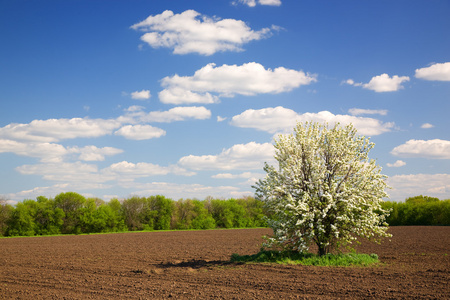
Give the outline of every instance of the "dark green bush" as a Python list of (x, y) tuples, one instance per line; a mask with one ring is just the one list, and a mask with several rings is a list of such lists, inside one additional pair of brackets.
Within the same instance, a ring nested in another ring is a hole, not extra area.
[(387, 222), (390, 226), (409, 225), (423, 225), (446, 226), (450, 225), (450, 199), (442, 201), (436, 198), (425, 196), (417, 196), (406, 199), (405, 202), (397, 202), (387, 201), (382, 204), (383, 208), (391, 210), (389, 217), (387, 218)]

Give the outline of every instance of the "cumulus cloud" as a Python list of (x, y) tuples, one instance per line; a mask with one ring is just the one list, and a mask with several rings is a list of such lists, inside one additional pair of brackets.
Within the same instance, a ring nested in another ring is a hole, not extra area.
[(407, 164), (404, 161), (398, 160), (395, 163), (391, 164), (392, 163), (387, 163), (387, 166), (390, 167), (401, 167)]
[(376, 114), (385, 116), (388, 112), (388, 110), (380, 110), (366, 109), (352, 108), (348, 110), (349, 113), (354, 116), (363, 115), (371, 115)]
[(410, 174), (408, 175), (400, 175), (390, 176), (387, 180), (388, 185), (393, 189), (389, 190), (390, 198), (395, 201), (404, 201), (406, 198), (419, 195), (425, 195), (435, 197), (442, 199), (450, 199), (450, 174)]
[(212, 178), (219, 179), (231, 179), (242, 178), (246, 179), (254, 177), (262, 177), (260, 176), (264, 174), (248, 172), (244, 172), (239, 174), (225, 173), (221, 173), (211, 176)]
[(303, 122), (310, 121), (322, 123), (327, 122), (331, 125), (336, 123), (347, 124), (352, 123), (360, 134), (372, 136), (388, 132), (395, 126), (392, 122), (384, 123), (376, 119), (346, 115), (335, 115), (327, 111), (322, 111), (318, 113), (309, 113), (299, 114), (290, 109), (279, 106), (274, 108), (266, 108), (257, 110), (251, 109), (247, 110), (240, 114), (233, 117), (231, 121), (232, 125), (245, 128), (253, 128), (259, 130), (266, 131), (270, 133), (283, 133), (290, 132), (295, 126), (297, 122)]
[(132, 140), (143, 140), (155, 138), (158, 138), (165, 135), (166, 131), (162, 129), (148, 125), (126, 125), (121, 128), (114, 133), (115, 135), (119, 135)]
[(437, 63), (432, 65), (428, 67), (417, 69), (415, 71), (415, 77), (421, 79), (433, 81), (450, 81), (450, 62), (446, 62), (444, 63)]
[(201, 14), (193, 10), (188, 10), (176, 15), (171, 10), (167, 10), (158, 15), (150, 16), (143, 21), (131, 26), (132, 29), (147, 32), (141, 36), (141, 40), (145, 42), (155, 49), (161, 47), (173, 49), (173, 54), (179, 54), (196, 53), (204, 55), (211, 55), (217, 52), (230, 51), (243, 51), (242, 46), (247, 43), (254, 40), (258, 40), (269, 37), (272, 31), (270, 28), (265, 28), (258, 31), (254, 31), (241, 20), (212, 18)]
[[(218, 101), (218, 97), (232, 97), (237, 94), (249, 96), (253, 96), (259, 94), (276, 94), (284, 92), (288, 92), (302, 85), (306, 85), (317, 81), (316, 76), (302, 71), (293, 70), (280, 67), (273, 69), (267, 69), (259, 63), (251, 62), (240, 66), (236, 65), (224, 65), (217, 67), (213, 62), (196, 71), (193, 76), (182, 76), (176, 75), (162, 79), (162, 86), (166, 88), (158, 94), (161, 102), (169, 104), (194, 103), (213, 103)], [(218, 95), (210, 94), (214, 93)]]
[(224, 149), (220, 154), (214, 155), (207, 155), (199, 156), (191, 155), (182, 157), (178, 163), (181, 166), (189, 169), (198, 170), (220, 170), (243, 169), (259, 169), (263, 167), (263, 163), (266, 162), (273, 161), (274, 151), (273, 145), (269, 143), (260, 144), (255, 142), (251, 142), (246, 144), (238, 144), (231, 147), (232, 148)]
[(244, 195), (250, 195), (254, 193), (247, 191), (242, 191), (238, 188), (233, 186), (207, 186), (200, 184), (181, 184), (166, 182), (149, 182), (145, 183), (133, 182), (128, 183), (123, 183), (123, 187), (133, 189), (132, 195), (146, 196), (162, 194), (169, 198), (176, 199), (186, 198), (195, 199), (204, 199), (209, 196), (213, 195), (216, 197), (228, 198), (233, 197), (241, 197)]
[(258, 0), (258, 3), (262, 5), (279, 6), (281, 5), (281, 0)]
[(141, 162), (139, 163), (133, 163), (125, 161), (121, 161), (123, 162), (116, 163), (101, 171), (105, 173), (111, 173), (118, 174), (123, 180), (123, 176), (127, 176), (132, 178), (145, 177), (159, 175), (166, 175), (170, 173), (178, 175), (189, 176), (195, 175), (195, 173), (186, 170), (178, 166), (174, 165), (166, 167), (150, 163)]
[(161, 176), (169, 174), (173, 174), (183, 176), (191, 176), (196, 173), (187, 170), (177, 165), (163, 166), (145, 162), (133, 163), (125, 161), (112, 164), (108, 167), (100, 169), (95, 164), (83, 163), (84, 162), (69, 162), (47, 163), (28, 165), (23, 165), (16, 168), (16, 171), (24, 175), (36, 175), (40, 176), (45, 180), (54, 181), (68, 184), (72, 187), (77, 187), (77, 189), (86, 189), (90, 188), (95, 189), (111, 187), (107, 183), (115, 182), (115, 184), (122, 184), (134, 182), (135, 179), (144, 177), (157, 176)]
[(247, 179), (240, 184), (242, 185), (251, 186), (255, 184), (257, 181), (265, 176), (265, 174), (261, 173), (244, 172), (239, 174), (225, 173), (221, 173), (211, 176), (212, 178), (217, 179)]
[[(19, 155), (24, 155), (34, 157), (43, 157), (46, 152), (53, 153), (59, 157), (59, 153), (64, 152), (66, 149), (62, 146), (54, 143), (60, 140), (82, 138), (94, 138), (112, 134), (119, 135), (129, 139), (139, 140), (160, 137), (165, 135), (165, 131), (161, 129), (147, 125), (134, 125), (138, 123), (162, 122), (167, 123), (177, 121), (183, 121), (191, 119), (203, 120), (211, 118), (211, 111), (203, 107), (175, 107), (167, 111), (158, 111), (144, 112), (144, 107), (140, 106), (132, 106), (125, 110), (125, 114), (115, 119), (95, 119), (85, 118), (34, 120), (27, 124), (22, 124), (12, 123), (0, 128), (0, 140), (4, 141), (0, 147), (0, 152), (13, 152)], [(49, 157), (54, 154), (45, 154)], [(49, 150), (40, 150), (45, 148)], [(14, 151), (9, 151), (14, 148)]]
[(28, 165), (23, 165), (16, 168), (19, 173), (26, 175), (40, 175), (43, 179), (53, 181), (69, 183), (73, 184), (76, 183), (88, 184), (99, 183), (103, 183), (111, 179), (104, 176), (99, 176), (98, 169), (96, 165), (79, 162), (72, 163), (68, 162), (64, 162), (60, 163), (51, 163)]
[(132, 99), (141, 100), (145, 100), (150, 99), (151, 95), (149, 90), (144, 90), (140, 91), (136, 91), (131, 93), (131, 97)]
[(389, 92), (396, 91), (400, 89), (403, 89), (402, 83), (410, 80), (408, 76), (404, 76), (398, 77), (400, 76), (395, 75), (391, 78), (388, 74), (384, 73), (384, 74), (379, 75), (372, 78), (367, 84), (363, 84), (364, 88), (372, 90), (376, 92)]
[(142, 107), (138, 106), (133, 106), (130, 108), (126, 109), (126, 113), (122, 116), (117, 119), (122, 123), (150, 123), (154, 122), (159, 123), (168, 123), (178, 121), (183, 121), (191, 119), (203, 120), (211, 118), (211, 111), (202, 106), (198, 107), (194, 106), (184, 107), (175, 107), (169, 110), (165, 111), (158, 111), (144, 112)]
[(346, 84), (356, 86), (362, 86), (362, 83), (357, 83), (352, 79), (348, 79), (344, 81), (343, 80), (342, 84)]
[(281, 0), (237, 0), (232, 2), (233, 5), (237, 5), (237, 4), (241, 3), (250, 7), (254, 7), (258, 4), (263, 5), (276, 6), (280, 6), (281, 4)]
[(406, 141), (406, 143), (396, 147), (391, 151), (391, 154), (402, 157), (417, 157), (433, 159), (450, 159), (450, 141), (437, 139), (429, 140), (413, 140)]
[(112, 147), (107, 147), (99, 148), (95, 146), (91, 145), (92, 146), (78, 147), (69, 147), (68, 150), (69, 153), (75, 153), (80, 154), (78, 158), (79, 160), (86, 161), (103, 161), (105, 160), (105, 156), (111, 156), (123, 153), (123, 150), (121, 149), (116, 148)]
[(424, 129), (429, 129), (434, 127), (435, 126), (429, 123), (425, 123), (421, 125), (421, 128)]
[(51, 143), (43, 143), (25, 142), (27, 143), (12, 140), (0, 139), (0, 153), (7, 153), (5, 152), (13, 153), (17, 155), (30, 157), (39, 158), (41, 162), (48, 163), (53, 163), (62, 162), (67, 157), (72, 154), (79, 154), (78, 160), (89, 161), (103, 161), (105, 157), (115, 155), (123, 152), (123, 150), (111, 147), (96, 148), (96, 146), (74, 147), (65, 147), (59, 144)]
[(165, 175), (169, 173), (169, 169), (166, 167), (164, 167), (150, 163), (146, 163), (142, 162), (137, 164), (125, 161), (120, 162), (112, 164), (107, 170), (114, 173), (123, 174), (132, 174), (138, 177), (144, 176), (161, 175)]
[(7, 139), (0, 139), (0, 153), (13, 153), (17, 155), (38, 158), (43, 162), (60, 162), (64, 156), (68, 154), (68, 150), (63, 146), (58, 144), (52, 143), (34, 143), (30, 142), (26, 143)]
[(197, 107), (176, 107), (171, 109), (167, 111), (153, 111), (142, 117), (142, 121), (153, 122), (164, 122), (183, 121), (187, 119), (200, 119), (198, 120), (209, 119), (211, 116), (211, 111), (203, 107)]
[(353, 81), (355, 80), (349, 79), (343, 82), (354, 86), (361, 86), (366, 89), (372, 90), (376, 92), (390, 92), (397, 91), (404, 88), (401, 84), (410, 80), (409, 76), (401, 76), (395, 75), (392, 77), (385, 73), (374, 77), (367, 83), (357, 83)]
[(165, 89), (159, 93), (159, 98), (163, 103), (170, 104), (187, 104), (198, 103), (205, 104), (218, 103), (220, 98), (207, 92), (203, 93), (196, 93), (186, 89), (178, 87), (173, 87), (168, 89)]
[(17, 200), (14, 202), (21, 201), (24, 199), (32, 199), (42, 195), (55, 196), (60, 193), (70, 191), (71, 187), (66, 183), (62, 184), (61, 183), (46, 187), (36, 187), (32, 189), (26, 190), (21, 191), (16, 193), (11, 193), (7, 195), (8, 198)]
[(156, 164), (144, 162), (134, 163), (126, 161), (115, 163), (106, 168), (101, 170), (101, 174), (107, 174), (112, 177), (116, 178), (117, 180), (123, 184), (125, 182), (133, 182), (137, 178), (155, 176), (161, 176), (169, 174), (173, 174), (183, 176), (191, 176), (196, 174), (195, 172), (189, 171), (177, 165), (161, 166)]
[(98, 137), (109, 134), (121, 125), (117, 120), (109, 119), (71, 118), (73, 119), (60, 119), (34, 120), (28, 124), (17, 124), (13, 123), (0, 128), (0, 138), (46, 143), (54, 142), (65, 139), (84, 138), (91, 138)]

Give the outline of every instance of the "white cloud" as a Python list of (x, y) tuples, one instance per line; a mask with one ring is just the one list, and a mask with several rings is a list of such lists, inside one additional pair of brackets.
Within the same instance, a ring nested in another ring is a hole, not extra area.
[(357, 83), (352, 79), (348, 79), (344, 81), (341, 83), (350, 85), (355, 86), (362, 86), (362, 83)]
[(191, 103), (195, 102), (202, 103), (213, 103), (218, 101), (217, 97), (210, 94), (217, 93), (219, 97), (232, 97), (237, 94), (249, 96), (253, 96), (259, 94), (276, 94), (284, 92), (288, 92), (302, 85), (306, 85), (317, 81), (316, 76), (300, 71), (279, 67), (275, 69), (265, 69), (260, 63), (250, 62), (240, 66), (234, 65), (224, 65), (217, 67), (213, 62), (196, 71), (193, 76), (183, 76), (175, 75), (171, 77), (166, 77), (162, 79), (162, 86), (167, 88), (158, 94), (161, 102), (170, 104)]
[(145, 100), (150, 99), (151, 95), (149, 90), (144, 90), (140, 91), (136, 91), (131, 93), (131, 97), (132, 99), (141, 100)]
[(236, 4), (241, 3), (250, 7), (254, 7), (258, 4), (257, 3), (261, 5), (280, 6), (281, 4), (281, 0), (238, 0), (231, 3), (234, 5), (238, 5)]
[(58, 144), (50, 143), (25, 143), (7, 139), (0, 139), (0, 153), (13, 153), (17, 155), (38, 158), (43, 162), (58, 162), (62, 161), (63, 156), (67, 155), (68, 153), (67, 149), (63, 146)]
[(165, 135), (166, 133), (167, 132), (162, 129), (148, 125), (126, 125), (121, 128), (114, 133), (115, 135), (119, 135), (132, 140), (144, 140), (154, 138), (158, 138)]
[(411, 174), (409, 175), (397, 175), (389, 177), (387, 180), (388, 185), (392, 187), (388, 192), (390, 195), (391, 200), (398, 201), (404, 201), (406, 198), (419, 195), (423, 195), (435, 197), (442, 199), (450, 199), (450, 174)]
[(67, 148), (61, 145), (53, 143), (26, 143), (10, 140), (0, 139), (0, 153), (4, 153), (9, 152), (18, 155), (39, 158), (41, 162), (52, 163), (62, 162), (66, 157), (73, 153), (80, 154), (78, 159), (85, 161), (103, 161), (106, 155), (115, 155), (123, 152), (123, 150), (111, 147), (98, 148), (95, 146), (86, 146), (81, 148), (77, 147), (69, 147)]
[(407, 164), (404, 161), (398, 160), (395, 163), (391, 164), (392, 163), (387, 163), (387, 166), (390, 167), (401, 167)]
[(242, 46), (251, 41), (266, 38), (271, 35), (271, 29), (267, 28), (257, 31), (253, 30), (240, 20), (211, 18), (201, 14), (193, 10), (187, 10), (180, 14), (174, 14), (171, 10), (166, 10), (162, 14), (150, 16), (145, 20), (130, 27), (133, 29), (147, 32), (141, 36), (141, 40), (147, 43), (154, 48), (164, 47), (173, 49), (174, 54), (198, 53), (204, 55), (211, 55), (217, 52), (226, 51), (243, 51)]
[(259, 177), (264, 176), (264, 174), (258, 173), (246, 172), (244, 172), (239, 174), (225, 173), (221, 173), (211, 176), (212, 178), (219, 179), (231, 179), (242, 178), (246, 179), (254, 177)]
[(418, 157), (434, 159), (450, 159), (450, 141), (437, 139), (429, 140), (413, 140), (406, 141), (406, 143), (396, 147), (391, 151), (391, 154), (402, 157)]
[(226, 117), (217, 116), (217, 122), (221, 122), (227, 119)]
[(352, 108), (348, 110), (349, 113), (354, 116), (363, 115), (369, 115), (376, 114), (385, 116), (388, 112), (388, 110), (380, 110), (366, 109)]
[(167, 111), (152, 111), (142, 118), (143, 121), (152, 122), (164, 122), (183, 121), (187, 119), (201, 119), (199, 120), (208, 119), (211, 117), (211, 111), (203, 107), (197, 107), (176, 107), (171, 109)]
[(66, 183), (90, 186), (108, 181), (114, 178), (103, 176), (99, 176), (98, 169), (96, 165), (78, 162), (72, 163), (65, 162), (61, 163), (51, 163), (28, 165), (23, 165), (16, 168), (19, 173), (25, 175), (41, 175), (45, 180), (56, 181)]
[(258, 110), (249, 109), (240, 114), (233, 117), (231, 121), (232, 125), (245, 128), (252, 128), (273, 133), (282, 133), (291, 132), (297, 122), (303, 122), (310, 121), (322, 123), (327, 122), (331, 125), (336, 123), (347, 124), (352, 123), (360, 134), (372, 136), (388, 132), (394, 127), (394, 123), (382, 123), (381, 121), (371, 118), (360, 117), (345, 115), (335, 115), (327, 111), (323, 111), (318, 113), (310, 113), (298, 114), (292, 110), (279, 106), (274, 108), (266, 108)]
[[(16, 171), (23, 175), (36, 175), (41, 176), (45, 180), (54, 181), (70, 185), (75, 190), (97, 189), (104, 188), (109, 188), (113, 182), (120, 185), (131, 183), (138, 178), (154, 176), (161, 176), (169, 174), (173, 174), (183, 176), (191, 176), (196, 174), (176, 165), (167, 166), (167, 167), (145, 162), (135, 163), (124, 161), (112, 164), (108, 167), (99, 170), (97, 165), (79, 162), (69, 163), (71, 162), (48, 163), (29, 165), (23, 165), (16, 168)], [(106, 185), (109, 181), (110, 185)]]
[[(53, 143), (65, 139), (88, 138), (94, 138), (112, 134), (116, 129), (115, 134), (123, 136), (130, 139), (134, 139), (138, 140), (159, 137), (165, 134), (164, 130), (146, 125), (130, 125), (122, 126), (125, 124), (130, 124), (154, 122), (165, 122), (184, 121), (190, 119), (204, 120), (211, 118), (211, 111), (203, 107), (175, 107), (167, 111), (152, 111), (147, 113), (143, 111), (144, 107), (135, 105), (125, 110), (125, 114), (115, 119), (95, 119), (85, 118), (34, 120), (27, 124), (22, 124), (12, 123), (0, 128), (0, 140), (4, 141), (0, 148), (0, 152), (14, 152), (20, 155), (25, 155), (24, 153), (33, 153), (46, 152), (39, 150), (43, 147), (48, 148), (52, 146), (53, 150), (48, 152), (57, 153), (64, 151), (64, 147)], [(39, 157), (43, 156), (39, 154), (25, 154), (28, 156)], [(47, 153), (46, 156), (50, 156), (53, 154)], [(13, 147), (17, 150), (10, 151)]]
[(361, 86), (366, 89), (372, 90), (376, 92), (390, 92), (397, 91), (404, 88), (401, 84), (410, 80), (409, 76), (401, 76), (395, 75), (391, 78), (388, 74), (385, 73), (374, 77), (368, 83), (362, 84), (364, 83), (357, 83), (353, 81), (355, 80), (349, 79), (343, 82), (355, 86)]
[(181, 184), (166, 182), (154, 182), (142, 183), (133, 182), (129, 183), (124, 183), (124, 187), (135, 190), (130, 194), (144, 196), (161, 194), (172, 199), (185, 199), (189, 198), (204, 199), (209, 196), (220, 198), (240, 197), (246, 195), (251, 195), (254, 193), (247, 191), (242, 191), (238, 188), (233, 186), (207, 186), (200, 184)]
[(106, 147), (100, 148), (90, 145), (92, 146), (86, 146), (81, 148), (77, 147), (70, 147), (68, 150), (69, 153), (80, 153), (80, 154), (78, 159), (84, 161), (103, 161), (105, 160), (105, 156), (109, 156), (116, 155), (124, 152), (122, 151), (124, 150), (111, 147)]
[[(45, 196), (51, 198), (61, 193), (72, 191), (79, 191), (82, 189), (92, 188), (96, 189), (101, 188), (109, 188), (109, 186), (101, 185), (97, 184), (85, 185), (72, 185), (68, 183), (60, 183), (50, 186), (36, 187), (32, 189), (28, 190), (24, 190), (16, 193), (12, 193), (8, 194), (8, 198), (16, 200), (15, 203), (24, 199), (33, 199), (39, 196)], [(103, 198), (107, 201), (113, 198), (117, 198), (117, 196), (109, 195), (104, 195)], [(86, 197), (94, 197), (94, 195), (88, 193), (78, 192)]]
[(150, 163), (141, 162), (136, 164), (125, 161), (113, 164), (107, 168), (107, 171), (110, 172), (123, 175), (124, 174), (131, 174), (136, 177), (144, 177), (156, 175), (166, 175), (170, 172), (169, 168), (157, 165)]
[(161, 102), (168, 104), (174, 104), (176, 105), (186, 103), (184, 104), (199, 103), (206, 104), (217, 103), (219, 102), (219, 98), (207, 92), (203, 93), (196, 93), (182, 88), (176, 87), (171, 88), (162, 90), (159, 94), (159, 98)]
[(46, 187), (36, 187), (32, 189), (28, 190), (25, 190), (15, 193), (8, 194), (7, 197), (11, 199), (15, 199), (17, 201), (21, 201), (24, 199), (33, 199), (44, 195), (48, 197), (53, 197), (60, 193), (69, 191), (70, 189), (69, 185), (67, 184), (57, 184), (52, 186)]
[(281, 5), (281, 0), (258, 0), (258, 3), (262, 5), (279, 6)]
[(191, 176), (196, 174), (194, 172), (190, 172), (178, 166), (174, 165), (166, 167), (144, 162), (137, 163), (133, 163), (124, 161), (117, 163), (113, 164), (107, 168), (102, 170), (103, 173), (112, 174), (116, 174), (119, 180), (124, 181), (129, 181), (139, 177), (146, 177), (158, 175), (166, 175), (170, 173), (183, 176)]
[(434, 64), (429, 67), (422, 68), (418, 69), (415, 70), (415, 77), (418, 78), (426, 80), (441, 81), (450, 81), (450, 62), (445, 62), (447, 63), (438, 63)]
[(266, 108), (257, 110), (249, 109), (245, 111), (240, 114), (233, 117), (230, 124), (239, 127), (248, 128), (252, 128), (264, 131), (271, 133), (282, 132), (290, 130), (295, 126), (296, 122), (300, 116), (293, 110), (279, 106), (274, 108)]
[(144, 112), (142, 107), (138, 106), (132, 106), (126, 110), (126, 114), (117, 119), (122, 123), (149, 123), (153, 122), (164, 123), (168, 123), (176, 121), (184, 121), (188, 119), (195, 119), (200, 120), (209, 119), (211, 116), (211, 111), (202, 106), (200, 107), (193, 106), (191, 107), (175, 107), (167, 111), (158, 111)]
[(372, 90), (376, 92), (389, 92), (396, 91), (400, 89), (403, 89), (402, 83), (410, 80), (408, 76), (404, 76), (398, 77), (400, 76), (395, 75), (391, 78), (388, 74), (384, 73), (384, 74), (379, 75), (372, 78), (367, 84), (363, 84), (364, 88)]
[(146, 108), (143, 106), (138, 105), (135, 105), (131, 106), (123, 110), (129, 113), (138, 112), (142, 111)]
[(273, 162), (274, 148), (272, 144), (268, 143), (261, 144), (253, 142), (245, 144), (238, 144), (231, 147), (232, 148), (224, 149), (219, 155), (207, 155), (199, 156), (191, 155), (182, 157), (179, 161), (178, 164), (183, 167), (195, 170), (221, 170), (244, 169), (262, 169), (264, 162)]
[(434, 127), (435, 126), (429, 123), (425, 123), (421, 125), (421, 128), (424, 129), (429, 129)]
[(217, 179), (247, 179), (243, 182), (239, 184), (241, 185), (252, 186), (260, 179), (266, 176), (262, 173), (242, 172), (244, 173), (239, 174), (225, 173), (221, 173), (211, 176), (212, 178)]
[(121, 125), (119, 121), (111, 119), (107, 120), (103, 119), (75, 118), (71, 119), (60, 119), (34, 120), (28, 124), (17, 124), (13, 123), (0, 128), (0, 138), (3, 138), (15, 140), (20, 140), (45, 143), (54, 142), (64, 139), (85, 138), (90, 138), (99, 137), (110, 133)]

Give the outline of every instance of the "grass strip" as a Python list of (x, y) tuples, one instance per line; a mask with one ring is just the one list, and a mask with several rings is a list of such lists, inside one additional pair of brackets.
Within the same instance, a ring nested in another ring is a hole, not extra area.
[(291, 251), (269, 251), (263, 250), (258, 253), (251, 255), (246, 255), (232, 254), (231, 259), (232, 262), (259, 263), (267, 263), (290, 264), (312, 266), (367, 266), (379, 263), (378, 255), (374, 254), (347, 253), (343, 254), (328, 254), (321, 256), (310, 253), (302, 253)]

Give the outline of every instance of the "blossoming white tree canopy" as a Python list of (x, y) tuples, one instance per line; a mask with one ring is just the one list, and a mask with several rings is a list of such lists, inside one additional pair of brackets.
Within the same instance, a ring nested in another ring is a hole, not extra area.
[(381, 208), (382, 197), (387, 197), (385, 180), (387, 176), (381, 174), (381, 169), (376, 162), (368, 157), (369, 151), (375, 146), (366, 137), (357, 135), (356, 129), (350, 124), (344, 127), (337, 124), (329, 130), (328, 124), (310, 123), (297, 123), (293, 134), (279, 135), (275, 142), (275, 158), (278, 162), (278, 168), (265, 164), (266, 177), (258, 182), (255, 187), (257, 197), (263, 201), (269, 213), (268, 224), (273, 230), (273, 236), (266, 238), (265, 247), (277, 247), (286, 250), (304, 252), (308, 251), (311, 244), (315, 243), (318, 247), (318, 255), (324, 255), (343, 246), (351, 247), (358, 236), (379, 242), (381, 237), (388, 237), (386, 220), (387, 212)]

